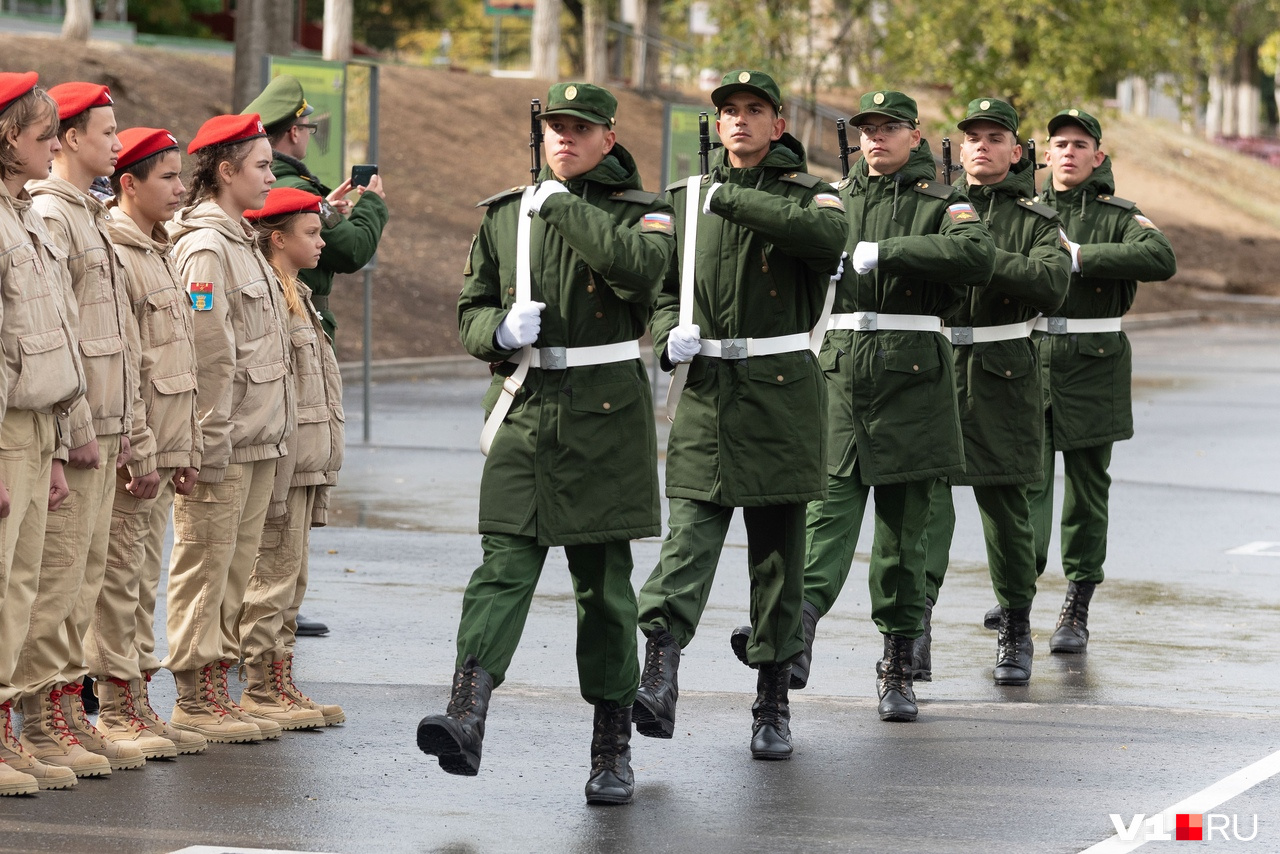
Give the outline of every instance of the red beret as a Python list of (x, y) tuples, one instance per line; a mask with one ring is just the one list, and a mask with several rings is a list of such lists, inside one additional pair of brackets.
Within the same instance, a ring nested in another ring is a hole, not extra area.
[(186, 150), (190, 155), (207, 146), (226, 143), (233, 143), (267, 136), (258, 114), (253, 113), (246, 115), (221, 115), (213, 117), (203, 124)]
[(137, 127), (120, 131), (118, 135), (122, 148), (115, 169), (116, 173), (122, 173), (131, 166), (146, 158), (164, 151), (178, 149), (177, 139), (168, 131), (163, 129)]
[(0, 113), (4, 112), (14, 102), (34, 89), (37, 84), (38, 78), (38, 72), (0, 72)]
[(272, 188), (268, 193), (262, 209), (245, 211), (244, 216), (250, 220), (254, 220), (307, 212), (320, 214), (322, 197), (293, 187)]
[(57, 85), (48, 90), (48, 94), (58, 103), (60, 121), (64, 121), (94, 107), (111, 106), (113, 103), (107, 86), (82, 82), (72, 82)]

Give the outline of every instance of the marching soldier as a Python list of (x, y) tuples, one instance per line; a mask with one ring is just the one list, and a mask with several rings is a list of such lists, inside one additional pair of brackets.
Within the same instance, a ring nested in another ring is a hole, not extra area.
[(1165, 281), (1177, 272), (1173, 248), (1154, 223), (1131, 201), (1115, 196), (1110, 159), (1101, 147), (1101, 128), (1096, 118), (1075, 108), (1061, 111), (1047, 123), (1050, 137), (1046, 158), (1052, 178), (1041, 199), (1059, 212), (1069, 241), (1072, 273), (1068, 293), (1057, 315), (1036, 322), (1041, 366), (1048, 395), (1045, 414), (1044, 479), (1030, 491), (1038, 574), (1046, 567), (1052, 522), (1055, 450), (1062, 452), (1065, 487), (1061, 527), (1062, 561), (1069, 588), (1049, 648), (1054, 653), (1082, 653), (1087, 649), (1089, 604), (1097, 584), (1103, 582), (1109, 512), (1109, 466), (1113, 443), (1133, 436), (1131, 391), (1132, 351), (1120, 319), (1132, 307), (1138, 281)]
[(655, 349), (665, 370), (688, 362), (688, 374), (668, 442), (666, 489), (670, 504), (669, 527), (659, 561), (640, 593), (640, 625), (647, 638), (644, 670), (634, 709), (637, 730), (648, 737), (670, 738), (674, 731), (680, 653), (692, 640), (707, 601), (733, 510), (741, 506), (747, 530), (752, 619), (757, 629), (743, 654), (759, 670), (750, 747), (755, 759), (788, 759), (792, 753), (788, 691), (792, 659), (804, 649), (800, 623), (805, 504), (825, 494), (824, 383), (810, 344), (810, 333), (821, 313), (829, 277), (837, 271), (848, 230), (843, 205), (830, 185), (807, 173), (804, 149), (785, 129), (779, 86), (763, 71), (732, 71), (712, 94), (723, 150), (713, 153), (710, 175), (679, 182), (668, 189), (683, 244), (675, 257), (688, 257), (692, 264), (670, 266), (653, 322)]
[(591, 773), (585, 790), (588, 804), (626, 804), (632, 799), (633, 775), (630, 765), (631, 706), (637, 686), (636, 610), (629, 539), (660, 533), (655, 429), (651, 392), (638, 347), (673, 250), (671, 213), (657, 195), (642, 191), (633, 156), (615, 141), (616, 98), (600, 86), (580, 83), (552, 85), (541, 120), (547, 162), (535, 187), (509, 189), (480, 203), (489, 207), (470, 251), (458, 308), (461, 341), (472, 355), (497, 365), (484, 405), (489, 417), (481, 444), (490, 443), (481, 483), (479, 527), (484, 555), (465, 592), (457, 640), (457, 667), (447, 712), (422, 719), (416, 743), (449, 773), (475, 776), (479, 767), (486, 714), (492, 690), (505, 680), (549, 546), (564, 546), (578, 604), (577, 664), (582, 697), (595, 707)]
[(955, 522), (951, 486), (972, 485), (982, 521), (991, 579), (1000, 604), (999, 640), (994, 680), (999, 685), (1025, 685), (1030, 680), (1033, 651), (1029, 618), (1036, 582), (1034, 540), (1026, 489), (1043, 478), (1043, 393), (1035, 343), (1030, 340), (1031, 322), (1041, 313), (1053, 313), (1066, 294), (1070, 263), (1065, 236), (1055, 210), (1032, 200), (1035, 193), (1035, 164), (1025, 156), (1018, 139), (1019, 117), (1010, 104), (994, 98), (973, 99), (958, 126), (964, 135), (960, 153), (965, 175), (957, 184), (991, 231), (995, 243), (994, 270), (987, 288), (971, 288), (963, 305), (949, 320), (948, 336), (952, 342), (965, 458), (965, 472), (937, 480), (932, 492), (930, 521), (926, 539), (926, 606), (923, 629), (913, 651), (913, 679), (931, 680), (931, 617), (945, 573)]

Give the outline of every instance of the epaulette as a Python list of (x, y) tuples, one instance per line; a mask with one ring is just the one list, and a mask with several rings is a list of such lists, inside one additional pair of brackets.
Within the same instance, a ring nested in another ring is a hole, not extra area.
[(476, 208), (489, 206), (497, 201), (510, 195), (522, 193), (526, 186), (522, 185), (501, 191), (481, 201), (476, 204)]
[(842, 191), (848, 187), (851, 183), (851, 179), (847, 176), (833, 186), (838, 191)]
[(1053, 219), (1058, 217), (1058, 212), (1053, 208), (1029, 198), (1018, 198), (1017, 204), (1028, 211), (1036, 213), (1048, 219)]
[(672, 183), (665, 188), (667, 192), (673, 191), (685, 187), (692, 179), (697, 179), (700, 181), (708, 176), (702, 175), (693, 175)]
[(637, 189), (628, 189), (611, 192), (609, 198), (616, 201), (627, 202), (650, 205), (657, 201), (659, 197), (657, 194)]
[(1132, 201), (1123, 198), (1108, 194), (1101, 194), (1096, 197), (1098, 201), (1121, 208), (1125, 210), (1130, 210), (1136, 207), (1136, 203)]
[(803, 172), (788, 172), (780, 176), (779, 180), (786, 183), (790, 183), (798, 185), (807, 189), (812, 188), (822, 181), (818, 176)]
[(953, 194), (955, 190), (944, 182), (934, 181), (920, 181), (912, 186), (916, 191), (941, 199), (949, 199)]

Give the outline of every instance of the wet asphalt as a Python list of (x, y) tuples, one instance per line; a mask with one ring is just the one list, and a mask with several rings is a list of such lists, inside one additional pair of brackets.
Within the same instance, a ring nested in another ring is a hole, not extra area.
[[(628, 807), (587, 808), (581, 791), (588, 773), (591, 709), (578, 695), (573, 656), (574, 606), (562, 555), (552, 551), (507, 683), (494, 694), (478, 778), (450, 777), (413, 745), (416, 722), (446, 705), (461, 594), (480, 554), (475, 529), (484, 366), (444, 363), (380, 379), (370, 395), (372, 443), (361, 444), (361, 388), (347, 383), (348, 449), (332, 527), (313, 532), (310, 592), (303, 612), (330, 625), (329, 637), (299, 639), (297, 680), (315, 699), (344, 705), (347, 724), (254, 745), (229, 745), (32, 797), (0, 799), (0, 852), (169, 852), (196, 846), (337, 852), (662, 851), (1077, 852), (1114, 835), (1111, 814), (1157, 813), (1280, 748), (1280, 443), (1280, 335), (1276, 326), (1202, 324), (1134, 330), (1136, 439), (1115, 446), (1108, 578), (1094, 597), (1087, 656), (1050, 656), (1047, 645), (1065, 586), (1056, 556), (1042, 579), (1032, 618), (1037, 648), (1031, 686), (999, 689), (990, 680), (996, 637), (979, 623), (992, 597), (976, 508), (969, 490), (956, 489), (957, 528), (949, 573), (934, 615), (934, 682), (916, 685), (922, 711), (916, 724), (881, 723), (876, 715), (873, 665), (880, 652), (864, 579), (871, 527), (865, 523), (853, 574), (836, 608), (819, 624), (810, 687), (791, 693), (796, 754), (788, 763), (755, 762), (747, 751), (755, 674), (735, 661), (726, 639), (746, 615), (745, 532), (735, 523), (698, 636), (685, 651), (675, 738), (633, 738), (636, 802)], [(1212, 810), (1259, 821), (1253, 842), (1207, 842), (1280, 852), (1280, 777), (1276, 775)], [(655, 563), (659, 542), (634, 543), (637, 588)], [(161, 675), (153, 692), (162, 715), (172, 706), (173, 684)]]

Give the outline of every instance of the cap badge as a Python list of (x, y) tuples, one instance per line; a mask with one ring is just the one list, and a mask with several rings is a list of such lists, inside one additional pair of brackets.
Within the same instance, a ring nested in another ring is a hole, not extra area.
[(980, 109), (985, 110), (989, 109), (991, 106), (991, 102), (988, 100), (982, 100), (979, 105)]
[(883, 92), (877, 92), (873, 97), (873, 103), (877, 105), (883, 104), (885, 100), (885, 96)]
[(1079, 116), (1079, 110), (1074, 108), (1068, 110), (1068, 115), (1074, 117)]
[(298, 108), (295, 113), (295, 117), (301, 117), (305, 113), (309, 106), (307, 102), (304, 97), (301, 104)]
[(746, 71), (742, 71), (738, 76), (738, 81), (741, 83), (746, 83), (750, 82), (751, 76), (750, 72)]
[(577, 97), (578, 91), (576, 86), (571, 85), (566, 88), (564, 95), (567, 100), (573, 100)]

